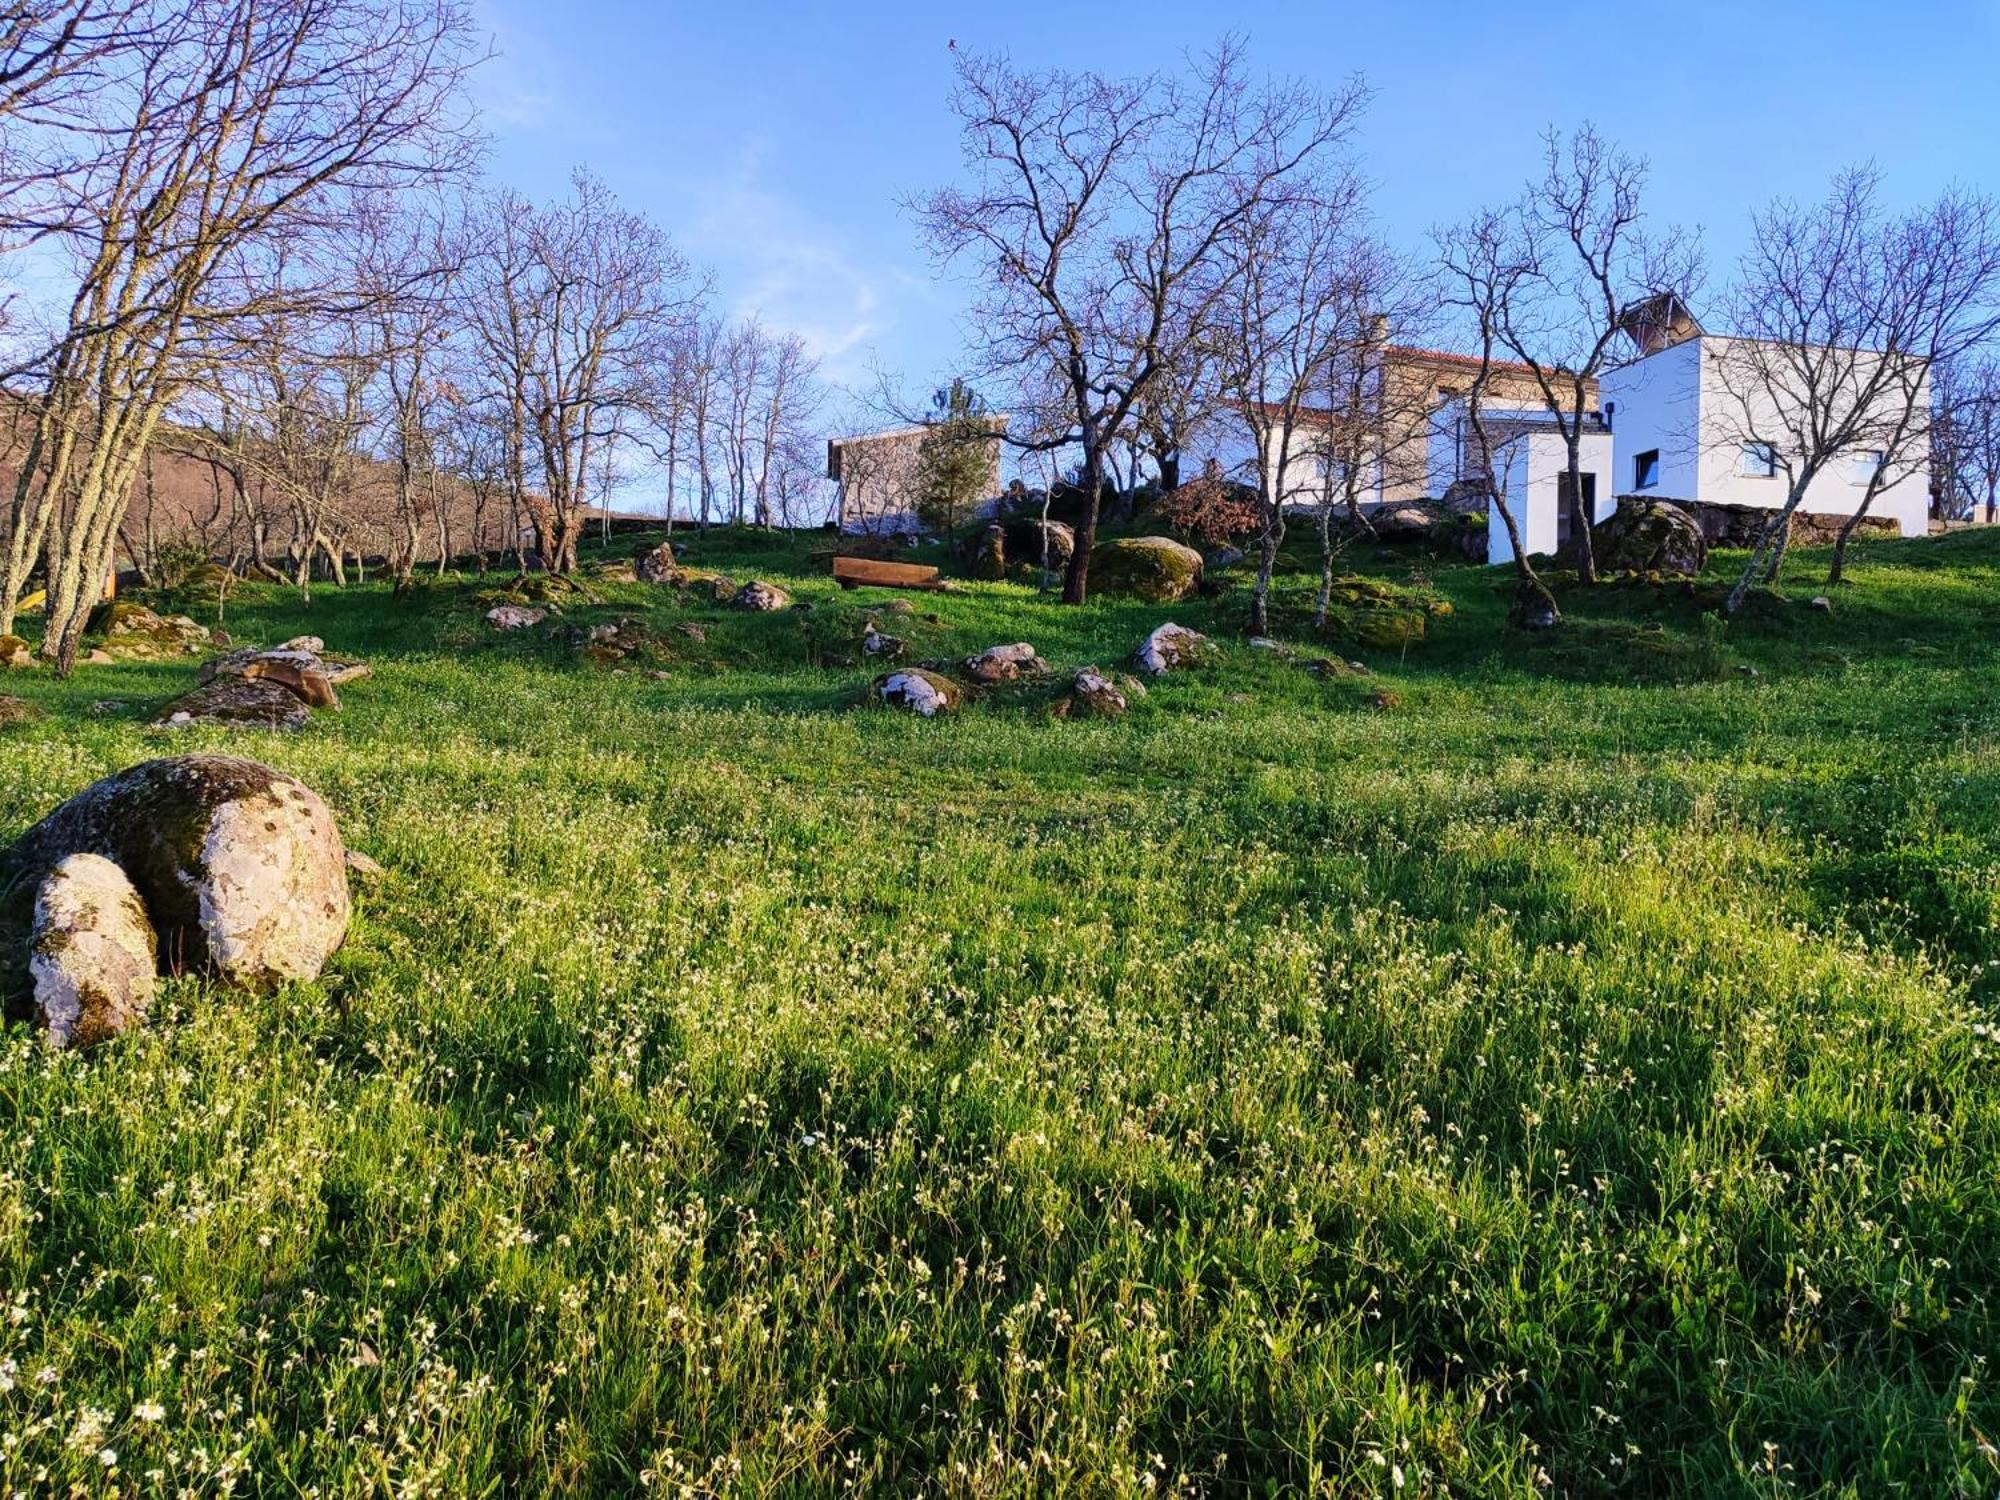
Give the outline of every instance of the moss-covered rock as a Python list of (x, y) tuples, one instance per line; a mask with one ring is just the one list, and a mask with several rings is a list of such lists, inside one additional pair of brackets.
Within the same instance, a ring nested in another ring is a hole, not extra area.
[(149, 760), (87, 787), (31, 828), (0, 863), (19, 889), (36, 890), (61, 862), (77, 854), (98, 854), (119, 867), (136, 889), (159, 942), (162, 962), (171, 969), (208, 969), (229, 982), (256, 989), (315, 976), (344, 938), (350, 909), (343, 846), (331, 812), (317, 795), (295, 779), (251, 760), (210, 753)]
[(641, 549), (635, 556), (633, 570), (636, 581), (657, 585), (668, 585), (679, 581), (680, 569), (672, 543), (663, 541), (655, 546)]
[(1118, 685), (1095, 667), (1085, 667), (1076, 671), (1066, 692), (1056, 700), (1052, 710), (1058, 717), (1115, 719), (1124, 717), (1128, 709), (1127, 697)]
[(310, 703), (282, 681), (269, 677), (220, 676), (167, 703), (152, 720), (156, 728), (179, 729), (205, 724), (295, 732), (306, 727), (311, 721)]
[(40, 719), (42, 711), (35, 705), (17, 697), (0, 694), (0, 729)]
[(1623, 498), (1614, 514), (1592, 530), (1594, 557), (1601, 571), (1645, 575), (1656, 574), (1698, 575), (1707, 562), (1708, 540), (1699, 521), (1685, 509), (1662, 500)]
[(1148, 675), (1159, 676), (1199, 664), (1212, 650), (1207, 636), (1169, 621), (1152, 631), (1134, 654), (1134, 662)]
[(127, 600), (115, 600), (97, 606), (86, 623), (86, 636), (94, 640), (97, 648), (117, 660), (159, 660), (200, 653), (212, 646), (211, 632), (187, 616), (161, 616), (143, 604)]
[(11, 669), (24, 669), (34, 666), (34, 656), (31, 648), (23, 638), (12, 634), (0, 636), (0, 670)]
[(990, 685), (1017, 680), (1025, 675), (1043, 675), (1050, 670), (1048, 663), (1041, 659), (1030, 643), (1020, 642), (993, 646), (965, 659), (962, 671), (975, 683)]
[(927, 717), (956, 710), (963, 704), (963, 690), (949, 678), (924, 668), (910, 667), (888, 672), (875, 680), (872, 690), (875, 697), (883, 705)]
[(790, 607), (792, 602), (788, 593), (774, 584), (760, 580), (752, 580), (744, 584), (730, 599), (731, 608), (753, 612), (776, 612)]
[(706, 596), (718, 603), (730, 603), (739, 591), (733, 581), (725, 575), (712, 570), (685, 566), (679, 570), (673, 581), (679, 587), (689, 592)]
[(1054, 571), (1067, 568), (1075, 549), (1075, 534), (1072, 527), (1060, 521), (1043, 522), (1039, 517), (1015, 517), (1003, 523), (1005, 557), (1010, 568), (1017, 573), (1038, 573), (1043, 565), (1044, 544), (1047, 550), (1047, 566)]
[(1093, 591), (1109, 595), (1140, 598), (1152, 602), (1177, 602), (1193, 596), (1203, 581), (1202, 555), (1190, 547), (1166, 537), (1136, 537), (1102, 543), (1091, 552), (1089, 579)]
[(1428, 613), (1420, 607), (1402, 607), (1384, 604), (1377, 604), (1354, 610), (1352, 617), (1352, 634), (1363, 644), (1382, 649), (1400, 649), (1425, 640), (1428, 627)]
[(49, 1040), (59, 1047), (88, 1046), (102, 1042), (142, 1020), (156, 990), (158, 957), (156, 937), (138, 892), (119, 866), (99, 855), (79, 852), (60, 861), (40, 885), (36, 895), (29, 949), (29, 976), (36, 1015)]

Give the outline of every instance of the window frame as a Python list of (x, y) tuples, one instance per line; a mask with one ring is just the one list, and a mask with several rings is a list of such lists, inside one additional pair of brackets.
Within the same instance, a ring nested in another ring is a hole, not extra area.
[(1858, 487), (1866, 487), (1886, 466), (1886, 452), (1882, 450), (1865, 450), (1855, 456), (1849, 482)]
[(1775, 445), (1768, 442), (1753, 441), (1742, 444), (1738, 467), (1738, 477), (1773, 479), (1778, 477), (1778, 453)]
[(1634, 491), (1656, 488), (1660, 482), (1661, 460), (1661, 450), (1656, 448), (1635, 454), (1633, 461), (1633, 487)]

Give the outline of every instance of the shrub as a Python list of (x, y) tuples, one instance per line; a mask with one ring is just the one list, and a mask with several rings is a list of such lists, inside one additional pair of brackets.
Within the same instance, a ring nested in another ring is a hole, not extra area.
[(1203, 546), (1215, 546), (1260, 532), (1264, 523), (1255, 489), (1229, 481), (1219, 473), (1211, 472), (1177, 487), (1159, 499), (1155, 512), (1166, 528)]

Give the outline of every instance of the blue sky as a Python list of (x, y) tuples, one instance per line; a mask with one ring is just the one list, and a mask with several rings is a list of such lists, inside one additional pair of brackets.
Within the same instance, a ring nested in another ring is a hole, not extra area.
[(1259, 67), (1334, 83), (1359, 73), (1376, 93), (1358, 140), (1379, 222), (1391, 238), (1416, 248), (1431, 226), (1512, 195), (1535, 165), (1541, 129), (1591, 119), (1609, 139), (1652, 162), (1654, 216), (1702, 227), (1714, 277), (1723, 276), (1741, 245), (1750, 208), (1776, 195), (1812, 196), (1841, 165), (1873, 159), (1893, 201), (1916, 201), (1955, 181), (2000, 189), (2000, 0), (1911, 0), (1889, 3), (1706, 0), (1669, 7), (1599, 3), (1271, 3), (1250, 12), (1156, 0), (1140, 6), (1039, 1), (954, 10), (936, 5), (647, 4), (639, 0), (481, 0), (499, 52), (477, 84), (493, 143), (490, 173), (541, 197), (560, 191), (572, 166), (586, 163), (715, 273), (724, 308), (806, 334), (834, 379), (864, 387), (876, 361), (924, 389), (953, 366), (964, 288), (935, 274), (897, 200), (954, 176), (958, 145), (945, 104), (951, 76), (948, 46), (1007, 51), (1019, 64), (1087, 66), (1119, 74), (1171, 68), (1231, 25), (1245, 32)]

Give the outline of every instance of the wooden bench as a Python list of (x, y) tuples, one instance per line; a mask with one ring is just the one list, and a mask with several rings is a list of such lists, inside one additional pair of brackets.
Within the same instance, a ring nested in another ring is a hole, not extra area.
[(846, 590), (865, 585), (905, 589), (938, 590), (946, 587), (936, 567), (859, 558), (836, 556), (832, 562), (832, 576)]

